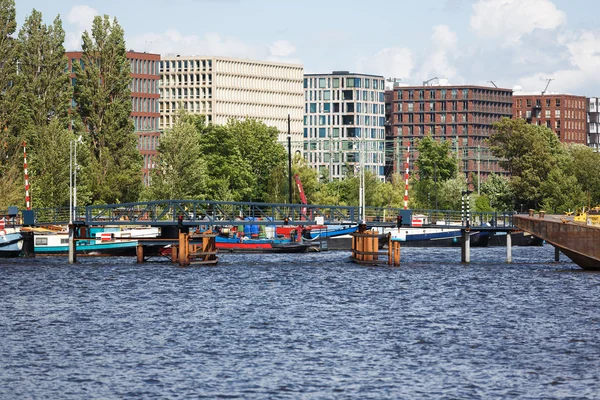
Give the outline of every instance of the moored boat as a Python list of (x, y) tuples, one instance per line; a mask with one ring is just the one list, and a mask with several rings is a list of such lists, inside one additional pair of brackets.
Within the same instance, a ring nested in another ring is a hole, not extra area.
[(18, 232), (13, 229), (2, 229), (0, 232), (0, 258), (9, 258), (16, 257), (20, 256), (23, 248), (23, 236)]

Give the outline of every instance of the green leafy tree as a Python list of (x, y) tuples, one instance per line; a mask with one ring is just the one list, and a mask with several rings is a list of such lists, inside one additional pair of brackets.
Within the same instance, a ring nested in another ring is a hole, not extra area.
[(91, 202), (96, 203), (114, 203), (136, 201), (142, 188), (141, 170), (142, 160), (137, 147), (137, 138), (131, 118), (130, 65), (127, 57), (123, 31), (116, 19), (111, 22), (108, 16), (100, 17), (94, 18), (91, 34), (87, 31), (83, 34), (82, 55), (83, 67), (77, 63), (74, 66), (76, 77), (74, 96), (83, 125), (83, 129), (89, 149), (89, 163), (84, 170), (89, 179), (92, 192)]
[[(26, 20), (19, 33), (19, 50), (20, 70), (16, 80), (19, 103), (19, 110), (14, 112), (19, 116), (18, 125), (25, 137), (27, 144), (32, 199), (41, 207), (64, 206), (69, 203), (69, 140), (75, 139), (67, 129), (70, 121), (69, 108), (72, 95), (72, 89), (69, 79), (69, 72), (64, 68), (67, 64), (63, 44), (65, 35), (60, 18), (56, 18), (52, 25), (44, 25), (41, 12), (34, 10)], [(80, 190), (80, 195), (86, 190)]]
[(231, 119), (225, 127), (232, 135), (236, 142), (240, 156), (249, 164), (251, 173), (256, 177), (256, 182), (252, 189), (250, 196), (247, 200), (252, 201), (264, 201), (268, 199), (270, 178), (271, 174), (276, 173), (280, 170), (285, 169), (287, 162), (286, 152), (283, 146), (277, 142), (279, 133), (275, 127), (270, 127), (260, 121), (253, 119), (246, 119), (242, 121)]
[[(309, 166), (304, 158), (299, 155), (296, 155), (293, 160), (292, 170), (292, 174), (299, 176), (308, 204), (315, 204), (315, 194), (319, 189), (322, 184), (319, 181), (319, 176), (318, 171)], [(294, 203), (301, 203), (299, 192), (296, 186), (295, 179), (292, 179), (294, 194)]]
[(208, 172), (207, 191), (207, 198), (215, 200), (228, 201), (249, 201), (252, 197), (257, 178), (252, 172), (250, 161), (242, 156), (237, 138), (226, 126), (219, 126), (211, 125), (200, 137), (200, 150)]
[(152, 171), (151, 184), (144, 194), (146, 198), (152, 200), (193, 199), (204, 199), (206, 194), (207, 177), (206, 168), (200, 151), (199, 134), (194, 124), (179, 117), (173, 128), (162, 135), (160, 139), (155, 167)]
[(443, 188), (444, 182), (456, 178), (458, 171), (458, 164), (456, 159), (452, 153), (452, 143), (449, 141), (436, 141), (429, 135), (417, 142), (418, 157), (415, 163), (418, 173), (417, 177), (414, 173), (411, 179), (411, 197), (413, 205), (419, 208), (434, 208), (437, 200), (437, 207), (440, 208), (444, 202), (444, 194), (451, 195), (453, 187), (458, 185), (447, 185), (445, 193)]
[(491, 174), (481, 185), (481, 194), (489, 199), (489, 204), (492, 210), (503, 212), (504, 211), (510, 211), (514, 209), (513, 198), (513, 194), (510, 187), (510, 182), (508, 178), (495, 174)]
[(571, 145), (568, 150), (572, 158), (572, 168), (571, 173), (576, 177), (577, 181), (585, 193), (584, 199), (581, 201), (579, 206), (593, 207), (600, 204), (600, 174), (597, 173), (600, 171), (600, 154), (589, 147), (582, 145)]
[(18, 49), (17, 42), (13, 36), (17, 28), (15, 4), (14, 0), (0, 0), (0, 189), (0, 210), (12, 205), (24, 205), (23, 182), (23, 173), (22, 164), (18, 161), (22, 156), (22, 143), (23, 139), (14, 121), (15, 117), (14, 112), (18, 103), (14, 84), (17, 74)]
[(540, 206), (546, 211), (552, 213), (563, 213), (567, 211), (574, 211), (583, 203), (584, 199), (583, 191), (575, 176), (567, 174), (561, 168), (556, 168), (551, 170), (546, 179), (542, 184), (541, 189), (543, 200)]
[[(62, 126), (61, 122), (56, 118), (47, 125), (41, 127), (36, 143), (44, 151), (39, 150), (35, 152), (35, 156), (31, 158), (31, 171), (30, 175), (32, 204), (36, 207), (55, 207), (68, 205), (70, 189), (69, 168), (70, 157), (69, 150), (70, 142), (75, 140), (74, 134)], [(86, 190), (79, 190), (83, 186), (77, 183), (77, 198), (78, 204), (85, 204), (87, 195)]]
[(552, 170), (559, 167), (559, 162), (565, 151), (554, 133), (549, 128), (528, 124), (522, 119), (512, 120), (504, 117), (500, 122), (494, 124), (495, 132), (489, 139), (490, 147), (492, 154), (500, 159), (500, 165), (511, 174), (510, 187), (515, 196), (516, 204), (524, 204), (526, 208), (536, 208), (543, 201), (542, 185)]

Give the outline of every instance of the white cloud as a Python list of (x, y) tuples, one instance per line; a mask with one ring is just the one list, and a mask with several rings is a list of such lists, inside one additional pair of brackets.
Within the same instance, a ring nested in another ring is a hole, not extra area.
[(272, 55), (278, 57), (287, 57), (294, 53), (296, 49), (291, 43), (285, 40), (278, 40), (273, 43), (269, 48)]
[(137, 51), (145, 51), (164, 55), (177, 54), (186, 55), (221, 56), (301, 64), (300, 60), (293, 57), (296, 50), (295, 46), (286, 40), (278, 40), (269, 45), (253, 45), (232, 37), (225, 37), (213, 32), (208, 32), (201, 36), (197, 35), (184, 35), (173, 28), (162, 33), (149, 33), (127, 39), (127, 48)]
[(439, 78), (446, 78), (450, 79), (452, 83), (457, 83), (458, 72), (452, 61), (456, 58), (458, 47), (458, 39), (456, 33), (452, 32), (448, 26), (444, 25), (438, 25), (433, 28), (432, 37), (432, 50), (428, 52), (423, 61), (417, 77), (426, 80), (436, 76)]
[(65, 48), (68, 50), (81, 50), (81, 37), (84, 31), (91, 29), (94, 17), (99, 15), (98, 11), (86, 5), (79, 5), (73, 7), (70, 11), (67, 17), (67, 21), (75, 27), (74, 31), (65, 32)]
[(372, 56), (362, 57), (356, 62), (357, 72), (371, 74), (378, 74), (388, 78), (406, 79), (410, 76), (414, 67), (413, 54), (409, 48), (392, 47), (390, 48), (385, 48)]
[(564, 55), (569, 61), (569, 67), (546, 71), (533, 74), (520, 78), (518, 82), (526, 91), (542, 91), (550, 77), (554, 79), (550, 85), (549, 92), (566, 92), (580, 95), (597, 96), (599, 93), (589, 93), (591, 87), (597, 87), (600, 83), (600, 76), (597, 71), (600, 66), (600, 31), (584, 31), (577, 33), (570, 33), (564, 34), (558, 37), (558, 42), (565, 46), (568, 54)]
[(472, 29), (480, 36), (500, 39), (506, 45), (518, 43), (523, 35), (532, 33), (535, 29), (552, 30), (557, 28), (566, 23), (566, 14), (558, 9), (551, 0), (479, 0), (473, 7), (474, 12), (471, 17), (470, 24)]

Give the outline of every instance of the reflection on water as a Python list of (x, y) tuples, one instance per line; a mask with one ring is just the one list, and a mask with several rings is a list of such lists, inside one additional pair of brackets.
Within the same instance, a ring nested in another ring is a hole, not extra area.
[(513, 249), (514, 264), (505, 264), (505, 248), (472, 249), (471, 265), (460, 264), (460, 249), (402, 249), (402, 268), (364, 267), (350, 263), (347, 252), (270, 255), (222, 254), (219, 266), (182, 269), (166, 263), (137, 265), (132, 258), (81, 258), (79, 265), (68, 265), (65, 258), (0, 260), (0, 398), (195, 398), (199, 397), (266, 398), (597, 398), (600, 361), (598, 297), (600, 293), (600, 274), (582, 271), (566, 260), (555, 264), (552, 246)]

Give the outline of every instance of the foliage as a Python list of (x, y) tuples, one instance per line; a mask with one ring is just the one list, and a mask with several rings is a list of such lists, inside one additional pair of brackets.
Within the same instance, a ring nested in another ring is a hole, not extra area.
[(568, 150), (569, 153), (572, 158), (571, 173), (575, 176), (578, 183), (586, 194), (585, 201), (580, 201), (580, 206), (585, 205), (589, 207), (593, 207), (600, 204), (600, 174), (597, 172), (600, 171), (600, 154), (594, 151), (589, 147), (581, 145), (571, 145)]
[(513, 195), (510, 187), (510, 183), (509, 179), (497, 174), (491, 174), (481, 185), (481, 194), (489, 199), (489, 206), (496, 211), (504, 211), (513, 210)]
[(494, 211), (490, 204), (490, 200), (488, 196), (484, 194), (485, 195), (479, 195), (475, 197), (475, 206), (474, 211), (479, 212), (490, 212)]
[[(19, 49), (20, 71), (15, 83), (19, 98), (18, 120), (16, 124), (23, 134), (27, 144), (32, 201), (39, 207), (66, 206), (69, 202), (69, 140), (74, 139), (72, 134), (67, 131), (70, 119), (69, 112), (72, 90), (69, 79), (69, 72), (64, 69), (67, 64), (63, 44), (65, 35), (60, 18), (56, 18), (51, 26), (43, 25), (41, 12), (33, 10), (31, 15), (27, 18), (19, 33)], [(78, 198), (82, 198), (80, 190)]]
[(567, 211), (574, 211), (581, 205), (584, 198), (583, 191), (577, 181), (575, 176), (566, 174), (563, 170), (556, 168), (550, 171), (550, 172), (540, 188), (543, 198), (541, 206), (545, 211), (552, 213), (563, 213)]
[(141, 189), (141, 157), (137, 148), (137, 138), (131, 118), (130, 65), (127, 59), (123, 31), (115, 18), (112, 23), (108, 16), (98, 17), (94, 18), (91, 34), (87, 31), (83, 34), (82, 57), (82, 65), (74, 64), (76, 79), (74, 95), (83, 124), (83, 130), (86, 138), (84, 142), (89, 146), (90, 152), (89, 163), (84, 170), (89, 179), (93, 195), (90, 200), (94, 203), (117, 203), (137, 200)]
[(452, 195), (460, 185), (456, 182), (447, 184), (444, 182), (457, 178), (458, 168), (457, 159), (453, 156), (450, 141), (437, 141), (433, 139), (429, 135), (417, 142), (417, 148), (419, 155), (415, 163), (419, 175), (413, 174), (411, 178), (411, 201), (413, 208), (442, 208), (442, 204), (454, 203)]
[(500, 122), (494, 124), (495, 132), (490, 138), (490, 148), (493, 155), (500, 158), (500, 165), (511, 173), (510, 185), (517, 204), (524, 204), (528, 208), (535, 208), (543, 201), (542, 185), (552, 170), (558, 167), (559, 162), (565, 153), (564, 149), (554, 133), (549, 128), (528, 124), (522, 119), (512, 120), (504, 117)]
[(149, 200), (156, 199), (204, 199), (206, 194), (207, 174), (200, 150), (199, 134), (192, 120), (179, 118), (176, 122), (172, 130), (165, 132), (160, 139), (155, 167), (152, 171), (151, 186), (145, 190), (144, 196)]
[[(42, 127), (36, 144), (41, 150), (37, 150), (29, 156), (31, 190), (32, 206), (37, 207), (54, 207), (65, 206), (69, 204), (70, 182), (69, 171), (70, 153), (69, 155), (70, 142), (75, 139), (73, 133), (64, 128), (56, 117), (46, 126)], [(78, 188), (82, 186), (77, 182), (77, 204), (85, 204), (89, 194)]]

